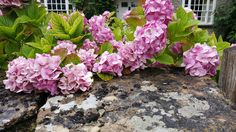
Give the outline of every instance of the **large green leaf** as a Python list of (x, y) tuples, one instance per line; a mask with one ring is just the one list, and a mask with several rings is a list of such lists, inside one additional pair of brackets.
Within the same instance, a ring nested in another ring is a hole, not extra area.
[(80, 57), (78, 55), (74, 54), (69, 54), (71, 55), (67, 55), (62, 63), (63, 63), (64, 66), (71, 63), (75, 64), (75, 65), (80, 63)]
[(136, 28), (138, 26), (142, 26), (146, 24), (146, 20), (144, 15), (144, 11), (142, 7), (138, 6), (140, 7), (136, 7), (133, 9), (132, 10), (129, 15), (129, 17), (125, 20), (129, 26), (133, 27), (131, 28)]
[(173, 57), (168, 54), (164, 52), (165, 53), (163, 53), (160, 55), (155, 57), (155, 60), (160, 63), (163, 64), (169, 65), (174, 64), (174, 60)]
[(113, 32), (114, 36), (117, 41), (121, 41), (122, 39), (122, 31), (120, 27), (118, 27), (114, 29)]
[(23, 45), (21, 48), (21, 54), (27, 58), (34, 58), (35, 56), (35, 49), (27, 45)]
[(82, 19), (82, 17), (78, 17), (74, 22), (69, 32), (70, 35), (76, 37), (80, 36), (84, 29), (83, 17)]
[(109, 51), (107, 52), (111, 53), (113, 52), (113, 47), (111, 43), (105, 43), (103, 44), (102, 44), (100, 49), (99, 54), (101, 54), (105, 52), (105, 51)]
[(111, 74), (101, 73), (97, 73), (98, 77), (102, 79), (104, 81), (108, 81), (114, 78), (113, 77)]

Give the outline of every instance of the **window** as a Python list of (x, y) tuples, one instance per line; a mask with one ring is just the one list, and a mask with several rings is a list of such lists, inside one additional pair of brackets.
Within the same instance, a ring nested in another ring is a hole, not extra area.
[(70, 4), (68, 0), (44, 0), (44, 5), (46, 8), (48, 12), (64, 13), (70, 14), (68, 13), (73, 10), (73, 6)]
[(199, 21), (200, 21), (200, 25), (211, 25), (213, 24), (214, 14), (215, 7), (216, 3), (216, 0), (182, 0), (182, 3), (183, 7), (187, 7), (193, 10), (194, 12), (197, 16)]

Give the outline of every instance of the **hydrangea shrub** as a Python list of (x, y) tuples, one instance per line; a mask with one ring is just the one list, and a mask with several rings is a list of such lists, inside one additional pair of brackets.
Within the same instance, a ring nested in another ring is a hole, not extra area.
[[(199, 22), (192, 11), (181, 7), (177, 9), (174, 14), (171, 0), (147, 0), (144, 4), (124, 14), (124, 21), (112, 16), (114, 14), (106, 11), (101, 15), (92, 16), (89, 20), (80, 12), (75, 12), (69, 15), (57, 14), (53, 13), (49, 22), (45, 27), (45, 31), (44, 36), (39, 43), (35, 42), (27, 43), (27, 45), (33, 47), (35, 51), (25, 58), (20, 56), (8, 63), (7, 78), (4, 82), (6, 89), (15, 92), (22, 92), (29, 93), (35, 90), (38, 91), (49, 92), (51, 95), (76, 93), (80, 91), (84, 92), (90, 89), (93, 83), (93, 76), (96, 75), (103, 80), (107, 81), (111, 79), (115, 76), (119, 77), (125, 74), (148, 67), (162, 68), (170, 66), (184, 67), (187, 75), (196, 76), (215, 76), (220, 64), (220, 60), (224, 49), (229, 47), (229, 43), (223, 41), (220, 36), (217, 40), (214, 34), (209, 35), (207, 31), (198, 27)], [(35, 54), (38, 48), (45, 52)]]

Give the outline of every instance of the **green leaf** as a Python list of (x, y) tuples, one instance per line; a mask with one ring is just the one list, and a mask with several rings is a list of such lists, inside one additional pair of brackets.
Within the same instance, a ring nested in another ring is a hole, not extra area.
[(104, 81), (108, 81), (114, 78), (113, 77), (111, 74), (100, 73), (97, 73), (98, 77), (100, 78)]
[(82, 31), (83, 33), (84, 27), (83, 19), (84, 18), (80, 17), (76, 19), (71, 28), (69, 32), (70, 35), (74, 36), (78, 37), (77, 36), (81, 35)]
[(172, 56), (169, 55), (165, 53), (163, 53), (160, 55), (155, 57), (155, 60), (160, 63), (163, 64), (169, 65), (174, 64), (174, 60), (173, 60)]
[(122, 31), (120, 27), (118, 27), (114, 29), (113, 32), (114, 36), (117, 41), (121, 41), (122, 39)]
[(76, 44), (77, 44), (81, 43), (84, 38), (86, 35), (82, 35), (84, 36), (79, 36), (75, 38), (70, 39), (70, 41)]
[(5, 46), (5, 53), (8, 54), (12, 54), (13, 53), (21, 51), (20, 50), (20, 44), (16, 43), (13, 43), (6, 41)]
[(100, 49), (99, 54), (101, 54), (105, 52), (105, 51), (109, 51), (107, 52), (111, 53), (113, 52), (113, 47), (111, 43), (105, 43), (103, 44), (102, 44)]
[(144, 11), (142, 7), (138, 6), (139, 7), (136, 7), (133, 9), (132, 10), (130, 13), (129, 17), (125, 20), (129, 26), (133, 27), (131, 28), (136, 28), (138, 26), (142, 26), (146, 24), (146, 20), (144, 15)]
[(75, 65), (80, 63), (80, 57), (75, 54), (69, 54), (71, 55), (67, 55), (62, 63), (63, 63), (64, 66), (71, 63), (75, 64)]
[(21, 47), (21, 51), (20, 51), (22, 55), (26, 57), (27, 58), (34, 58), (35, 56), (35, 49), (26, 45), (24, 45)]

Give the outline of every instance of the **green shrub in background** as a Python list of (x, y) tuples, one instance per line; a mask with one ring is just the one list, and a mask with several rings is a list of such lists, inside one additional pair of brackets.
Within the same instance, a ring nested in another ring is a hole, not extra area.
[(31, 2), (24, 4), (19, 8), (20, 7), (11, 7), (4, 15), (0, 17), (0, 68), (4, 68), (6, 65), (7, 61), (14, 57), (22, 55), (23, 56), (30, 57), (34, 57), (35, 53), (38, 52), (40, 53), (45, 52), (50, 49), (44, 47), (44, 50), (32, 49), (28, 44), (28, 42), (32, 42), (39, 41), (42, 36), (43, 38), (43, 30), (46, 26), (47, 28), (46, 15), (46, 11), (44, 7), (39, 6), (39, 4), (33, 0)]
[(115, 6), (115, 0), (71, 0), (71, 1), (79, 11), (82, 11), (88, 19), (92, 17), (93, 15), (97, 15), (101, 14), (105, 11), (111, 11), (109, 12), (115, 11), (116, 7)]
[(225, 40), (231, 43), (235, 43), (236, 41), (236, 7), (236, 0), (228, 0), (228, 1), (218, 7), (217, 8), (215, 13), (214, 28), (215, 31), (218, 37), (220, 34), (223, 38)]

